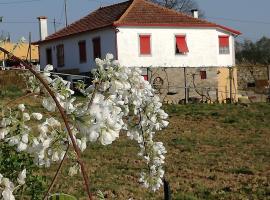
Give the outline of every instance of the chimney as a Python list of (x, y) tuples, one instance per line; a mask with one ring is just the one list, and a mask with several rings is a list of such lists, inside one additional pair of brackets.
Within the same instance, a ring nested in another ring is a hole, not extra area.
[(45, 16), (41, 16), (37, 18), (39, 21), (39, 28), (40, 36), (40, 40), (44, 40), (48, 35), (47, 19), (47, 17)]
[(193, 17), (195, 18), (199, 18), (199, 11), (196, 9), (192, 9), (191, 12)]

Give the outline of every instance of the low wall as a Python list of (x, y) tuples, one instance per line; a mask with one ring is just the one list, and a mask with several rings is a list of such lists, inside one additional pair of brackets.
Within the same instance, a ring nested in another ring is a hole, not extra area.
[(185, 97), (189, 98), (190, 101), (219, 102), (225, 102), (230, 96), (230, 85), (231, 87), (232, 97), (234, 101), (237, 101), (237, 70), (235, 69), (232, 70), (232, 80), (230, 84), (230, 72), (229, 68), (223, 67), (203, 67), (193, 68), (188, 67), (184, 68), (148, 68), (147, 71), (149, 81), (153, 86), (164, 101), (168, 103), (182, 103), (185, 101)]

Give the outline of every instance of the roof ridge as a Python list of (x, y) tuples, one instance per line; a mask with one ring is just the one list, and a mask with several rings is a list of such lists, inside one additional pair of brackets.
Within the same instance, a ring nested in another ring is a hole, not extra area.
[(78, 20), (75, 21), (70, 24), (66, 27), (65, 27), (50, 35), (47, 37), (50, 37), (54, 35), (56, 35), (61, 31), (63, 31), (67, 29), (71, 26), (79, 22), (83, 21), (89, 17), (89, 16), (93, 15), (102, 9), (112, 7), (121, 5), (131, 1), (134, 1), (132, 0), (126, 0), (128, 1), (124, 1), (119, 3), (108, 5), (109, 6), (100, 7), (94, 10), (88, 14)]
[(189, 18), (204, 22), (211, 23), (214, 25), (218, 25), (212, 22), (210, 22), (206, 20), (199, 18), (195, 18), (185, 13), (172, 9), (166, 7), (155, 3), (151, 2), (148, 0), (142, 0), (140, 1), (144, 1), (144, 2), (159, 8), (163, 9), (163, 10), (171, 12), (185, 16)]
[(122, 15), (118, 20), (113, 23), (118, 23), (122, 21), (122, 20), (129, 12), (133, 7), (136, 1), (139, 1), (137, 0), (130, 0), (133, 2), (131, 4)]

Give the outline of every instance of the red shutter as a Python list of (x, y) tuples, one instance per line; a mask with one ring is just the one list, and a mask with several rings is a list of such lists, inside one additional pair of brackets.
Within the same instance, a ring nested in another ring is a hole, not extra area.
[(187, 53), (189, 51), (187, 45), (186, 41), (186, 37), (184, 36), (176, 36), (176, 41), (177, 47), (180, 53)]
[(220, 47), (229, 47), (229, 36), (219, 36), (219, 43)]
[(144, 55), (148, 55), (151, 54), (151, 48), (150, 39), (150, 35), (140, 35), (140, 54)]
[(144, 79), (144, 80), (148, 81), (148, 75), (143, 75)]

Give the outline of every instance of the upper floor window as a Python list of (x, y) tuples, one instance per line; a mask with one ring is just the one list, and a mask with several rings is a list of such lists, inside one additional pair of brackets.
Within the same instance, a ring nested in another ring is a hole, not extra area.
[(184, 35), (176, 35), (175, 38), (175, 54), (187, 54), (189, 51), (186, 40), (186, 36)]
[(219, 53), (222, 54), (228, 54), (230, 53), (229, 46), (229, 36), (219, 36)]
[(98, 58), (101, 58), (101, 46), (100, 37), (96, 37), (98, 38), (94, 38), (92, 41), (93, 45), (93, 57), (94, 59)]
[(64, 58), (64, 45), (62, 44), (59, 45), (58, 44), (56, 48), (57, 52), (57, 66), (59, 67), (63, 67), (65, 65)]
[(143, 55), (150, 55), (151, 53), (151, 36), (149, 35), (141, 35), (139, 36), (140, 42), (140, 54)]
[(86, 46), (86, 42), (84, 39), (83, 41), (79, 41), (78, 43), (79, 49), (79, 55), (80, 63), (84, 63), (87, 62)]
[(49, 64), (52, 65), (53, 64), (52, 61), (52, 48), (47, 48), (46, 51), (46, 64), (49, 65)]

